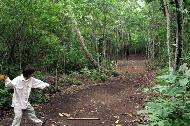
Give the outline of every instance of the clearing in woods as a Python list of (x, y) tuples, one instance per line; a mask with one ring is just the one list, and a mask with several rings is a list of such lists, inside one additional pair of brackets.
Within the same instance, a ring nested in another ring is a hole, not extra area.
[[(77, 90), (67, 93), (66, 89), (54, 95), (49, 102), (43, 105), (36, 107), (36, 112), (39, 117), (43, 117), (46, 122), (45, 126), (136, 126), (138, 122), (143, 123), (145, 120), (143, 118), (137, 115), (136, 111), (143, 108), (145, 101), (149, 99), (150, 95), (142, 92), (143, 88), (151, 86), (153, 82), (154, 76), (154, 71), (147, 71), (145, 68), (145, 62), (144, 57), (136, 56), (130, 56), (127, 60), (123, 60), (118, 62), (118, 68), (121, 74), (121, 75), (112, 78), (106, 82), (90, 86), (84, 86), (80, 89), (76, 87), (69, 87)], [(5, 117), (2, 122), (2, 126), (7, 126), (11, 124), (13, 117), (12, 113), (9, 118)], [(99, 120), (69, 120), (67, 119), (69, 115), (75, 118), (99, 118)], [(21, 126), (32, 126), (31, 122), (24, 118)]]

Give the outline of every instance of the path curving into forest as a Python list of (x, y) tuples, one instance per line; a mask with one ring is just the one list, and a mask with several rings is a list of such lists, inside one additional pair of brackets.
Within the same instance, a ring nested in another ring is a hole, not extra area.
[[(143, 87), (149, 87), (152, 85), (154, 77), (154, 71), (147, 71), (145, 67), (145, 62), (144, 57), (134, 56), (130, 56), (127, 61), (125, 60), (118, 61), (118, 68), (121, 74), (120, 76), (112, 78), (104, 83), (84, 87), (72, 93), (67, 93), (63, 91), (54, 95), (48, 103), (40, 107), (38, 106), (36, 111), (38, 116), (43, 116), (46, 120), (46, 126), (136, 126), (137, 123), (143, 123), (144, 118), (137, 115), (136, 111), (142, 109), (145, 101), (149, 99), (150, 95), (142, 92)], [(62, 114), (67, 113), (71, 115), (71, 117), (82, 118), (99, 118), (99, 120), (67, 120), (67, 117)], [(21, 126), (32, 126), (32, 124), (25, 119), (24, 119)], [(4, 125), (10, 125), (11, 121), (7, 119), (3, 120)]]

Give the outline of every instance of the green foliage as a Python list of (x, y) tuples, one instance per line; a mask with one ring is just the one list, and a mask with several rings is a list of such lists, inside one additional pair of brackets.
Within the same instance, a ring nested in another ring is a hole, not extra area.
[(11, 104), (11, 98), (10, 91), (6, 88), (4, 87), (4, 83), (2, 82), (0, 82), (0, 108), (9, 108)]
[(61, 80), (60, 83), (63, 83), (67, 85), (80, 85), (83, 83), (78, 79), (77, 79), (75, 75), (77, 74), (71, 74), (69, 75), (64, 77), (62, 82)]
[(91, 73), (93, 73), (86, 67), (84, 68), (80, 71), (82, 75), (86, 78), (91, 77)]
[[(90, 66), (81, 50), (81, 46), (78, 43), (76, 33), (74, 32), (71, 17), (71, 10), (75, 16), (81, 33), (84, 37), (85, 43), (89, 51), (93, 56), (95, 60), (98, 60), (98, 55), (103, 52), (97, 52), (96, 42), (101, 46), (100, 42), (101, 38), (105, 43), (105, 47), (102, 45), (106, 52), (104, 58), (117, 58), (118, 50), (122, 49), (125, 44), (130, 42), (129, 38), (139, 52), (143, 52), (146, 45), (147, 39), (146, 40), (147, 29), (142, 27), (147, 27), (147, 8), (139, 8), (137, 1), (94, 1), (89, 0), (85, 1), (77, 1), (73, 0), (65, 1), (57, 1), (57, 2), (49, 0), (45, 1), (41, 0), (35, 1), (24, 1), (20, 0), (14, 1), (6, 1), (2, 0), (0, 4), (1, 9), (0, 14), (0, 27), (3, 31), (0, 35), (0, 57), (3, 61), (2, 65), (6, 68), (8, 65), (15, 66), (19, 69), (20, 65), (28, 64), (28, 63), (45, 68), (50, 72), (54, 71), (58, 64), (60, 72), (80, 71), (82, 68)], [(131, 35), (131, 39), (128, 35), (129, 32)], [(142, 20), (146, 20), (143, 23)]]
[(174, 73), (176, 74), (170, 75), (166, 74), (166, 75), (159, 76), (157, 81), (157, 85), (150, 90), (157, 96), (153, 98), (152, 101), (148, 102), (144, 110), (140, 111), (139, 113), (143, 114), (148, 117), (149, 122), (148, 126), (188, 126), (190, 123), (189, 119), (190, 119), (190, 91), (190, 69), (188, 69), (187, 64), (182, 64), (184, 65), (180, 66), (179, 70)]
[[(57, 69), (59, 73), (69, 73), (75, 71), (83, 73), (85, 77), (89, 77), (95, 80), (105, 80), (112, 76), (117, 76), (118, 74), (113, 65), (110, 61), (118, 59), (120, 54), (120, 50), (124, 49), (124, 45), (131, 43), (130, 53), (134, 53), (145, 54), (146, 49), (149, 38), (155, 42), (155, 57), (158, 58), (159, 63), (167, 63), (168, 59), (167, 55), (166, 37), (165, 18), (161, 9), (160, 0), (145, 0), (146, 2), (138, 0), (129, 0), (125, 1), (111, 0), (87, 0), (83, 1), (77, 0), (60, 1), (44, 0), (25, 1), (21, 0), (0, 0), (0, 60), (1, 71), (11, 77), (11, 79), (20, 74), (20, 66), (21, 67), (29, 63), (36, 67), (52, 74)], [(100, 61), (101, 68), (98, 70), (94, 69), (88, 62), (77, 39), (77, 35), (74, 30), (72, 18), (73, 14), (75, 17), (81, 34), (84, 38), (84, 43), (96, 62)], [(190, 48), (189, 43), (189, 22), (190, 18), (189, 13), (189, 0), (184, 1), (185, 6), (184, 15), (184, 55), (188, 55), (184, 61), (189, 62), (189, 53), (187, 53)], [(69, 77), (68, 76), (67, 82), (72, 83), (79, 83)], [(183, 83), (188, 80), (183, 80), (179, 83)], [(6, 94), (8, 92), (0, 91)], [(139, 2), (142, 3), (140, 6)], [(176, 24), (172, 27), (174, 28)]]
[(39, 71), (35, 71), (33, 74), (34, 77), (38, 79), (43, 80), (44, 78), (47, 74), (45, 72)]
[(100, 69), (100, 71), (96, 69), (89, 69), (88, 67), (84, 67), (84, 68), (79, 71), (81, 72), (72, 72), (68, 75), (62, 75), (64, 76), (60, 77), (59, 82), (60, 84), (73, 85), (80, 85), (84, 82), (85, 84), (85, 80), (92, 81), (104, 81), (108, 80), (111, 76), (115, 76), (119, 75), (117, 71), (114, 69)]
[(181, 62), (185, 62), (188, 63), (189, 66), (190, 60), (190, 53), (184, 53), (182, 59), (181, 57)]
[(30, 102), (34, 104), (37, 103), (43, 103), (48, 101), (49, 99), (48, 95), (42, 90), (38, 89), (33, 89), (35, 90), (32, 89), (29, 100), (30, 100)]
[(111, 77), (112, 72), (106, 69), (101, 69), (99, 72), (97, 69), (93, 69), (89, 70), (87, 67), (81, 70), (81, 74), (86, 78), (91, 78), (93, 80), (99, 80), (104, 81), (108, 79), (110, 78), (108, 77)]

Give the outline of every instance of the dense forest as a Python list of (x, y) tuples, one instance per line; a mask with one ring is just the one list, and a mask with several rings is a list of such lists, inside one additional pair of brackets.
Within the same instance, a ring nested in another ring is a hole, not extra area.
[[(143, 108), (137, 113), (146, 118), (147, 122), (140, 125), (161, 126), (188, 126), (190, 123), (190, 95), (190, 72), (189, 68), (190, 58), (190, 22), (190, 0), (0, 0), (0, 74), (4, 74), (8, 76), (12, 79), (21, 73), (24, 66), (30, 64), (36, 68), (35, 77), (45, 80), (53, 84), (46, 92), (39, 90), (34, 91), (30, 98), (32, 102), (37, 104), (47, 102), (50, 96), (46, 94), (60, 92), (62, 86), (67, 85), (82, 85), (83, 81), (90, 78), (92, 83), (105, 81), (120, 74), (117, 68), (119, 60), (127, 60), (132, 55), (145, 58), (146, 69), (157, 72), (152, 86), (144, 89), (144, 92), (151, 93), (153, 97), (148, 100)], [(9, 111), (10, 107), (12, 90), (4, 87), (4, 81), (0, 81), (0, 110), (5, 111)]]

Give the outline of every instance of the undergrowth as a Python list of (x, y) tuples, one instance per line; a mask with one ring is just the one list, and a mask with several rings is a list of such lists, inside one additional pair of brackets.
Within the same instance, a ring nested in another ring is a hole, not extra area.
[[(149, 91), (154, 94), (154, 96), (146, 105), (144, 109), (144, 110), (139, 111), (139, 114), (141, 114), (148, 118), (149, 124), (146, 124), (146, 126), (189, 126), (190, 124), (190, 70), (187, 66), (187, 64), (184, 64), (172, 75), (168, 73), (158, 76), (156, 82), (157, 84), (152, 88)], [(143, 126), (145, 125), (141, 125), (139, 126)]]

